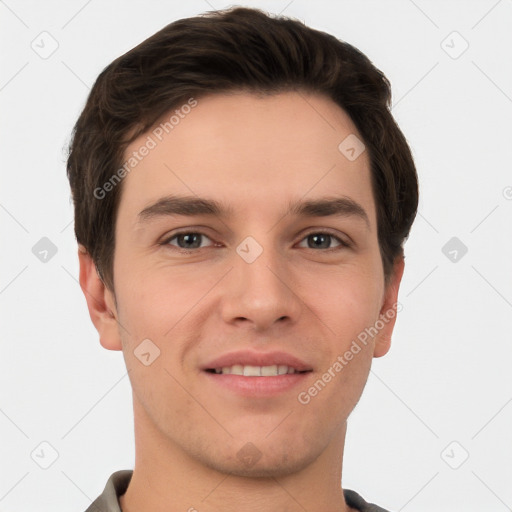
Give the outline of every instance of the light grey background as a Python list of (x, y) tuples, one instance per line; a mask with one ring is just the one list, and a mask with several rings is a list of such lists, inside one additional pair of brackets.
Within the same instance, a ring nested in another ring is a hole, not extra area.
[[(512, 311), (512, 0), (450, 1), (327, 1), (283, 0), (242, 3), (299, 18), (312, 27), (327, 31), (361, 49), (389, 77), (393, 88), (393, 112), (413, 149), (421, 186), (419, 213), (406, 247), (406, 269), (399, 295), (402, 303), (390, 354), (375, 361), (364, 395), (350, 419), (342, 485), (393, 511), (504, 511), (512, 508), (512, 397), (510, 320)], [(121, 353), (102, 350), (77, 281), (78, 266), (63, 148), (96, 76), (108, 63), (175, 19), (232, 5), (221, 1), (36, 1), (0, 0), (1, 73), (0, 78), (0, 136), (1, 166), (0, 211), (2, 238), (0, 289), (1, 332), (0, 385), (0, 511), (83, 511), (101, 491), (112, 471), (133, 467), (134, 458), (130, 386)], [(44, 263), (36, 255), (43, 236), (52, 241), (58, 251)], [(461, 242), (468, 248), (463, 256)]]

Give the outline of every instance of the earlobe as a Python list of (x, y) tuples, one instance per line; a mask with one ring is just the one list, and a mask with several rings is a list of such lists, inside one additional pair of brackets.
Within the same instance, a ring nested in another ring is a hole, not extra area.
[(400, 285), (404, 270), (405, 263), (404, 258), (401, 256), (396, 259), (394, 264), (393, 273), (385, 290), (383, 303), (380, 311), (378, 328), (380, 327), (378, 334), (376, 336), (373, 357), (383, 357), (390, 349), (392, 335), (397, 316), (398, 294)]
[(86, 300), (91, 320), (99, 334), (101, 345), (105, 348), (111, 350), (122, 350), (122, 345), (119, 333), (115, 303), (113, 299), (113, 293), (108, 289), (100, 278), (96, 269), (94, 262), (89, 254), (83, 246), (79, 244), (78, 254), (80, 270), (79, 281)]

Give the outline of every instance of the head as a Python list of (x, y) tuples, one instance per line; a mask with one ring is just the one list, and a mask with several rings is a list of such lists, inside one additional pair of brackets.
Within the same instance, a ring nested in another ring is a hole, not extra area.
[[(81, 282), (93, 321), (106, 348), (123, 351), (134, 392), (136, 419), (159, 432), (167, 441), (207, 465), (242, 474), (270, 474), (276, 466), (283, 474), (314, 460), (341, 431), (366, 382), (372, 358), (384, 355), (389, 348), (400, 281), (404, 266), (403, 249), (419, 204), (417, 178), (409, 146), (390, 112), (390, 86), (385, 76), (356, 48), (292, 19), (271, 17), (255, 9), (237, 8), (174, 22), (111, 63), (99, 74), (73, 131), (67, 167), (75, 209), (75, 235), (80, 246)], [(217, 390), (209, 366), (218, 356), (242, 350), (254, 353), (285, 352), (298, 358), (309, 368), (299, 386), (274, 396), (249, 400), (231, 390)], [(235, 456), (249, 441), (263, 456), (250, 469)], [(364, 342), (352, 344), (380, 320), (382, 325)], [(297, 397), (320, 379), (326, 386), (320, 390)], [(265, 437), (292, 408), (294, 412), (271, 437)], [(338, 359), (349, 350), (354, 354), (345, 364)], [(148, 354), (146, 364), (141, 362), (140, 351)]]

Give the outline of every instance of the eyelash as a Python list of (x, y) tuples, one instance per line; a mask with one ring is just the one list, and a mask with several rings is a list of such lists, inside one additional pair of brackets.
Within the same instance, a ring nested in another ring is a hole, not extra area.
[[(187, 254), (196, 252), (209, 247), (201, 247), (193, 249), (186, 249), (170, 244), (170, 241), (176, 238), (180, 235), (193, 234), (203, 236), (211, 240), (210, 237), (203, 232), (199, 231), (181, 231), (175, 233), (171, 236), (165, 238), (160, 244), (163, 246), (172, 246), (174, 250)], [(306, 248), (315, 251), (320, 250), (324, 252), (328, 252), (350, 248), (353, 245), (328, 231), (312, 231), (307, 233), (306, 233), (300, 241), (301, 242), (312, 235), (326, 235), (335, 239), (339, 242), (340, 245), (336, 247), (331, 247), (323, 249)]]

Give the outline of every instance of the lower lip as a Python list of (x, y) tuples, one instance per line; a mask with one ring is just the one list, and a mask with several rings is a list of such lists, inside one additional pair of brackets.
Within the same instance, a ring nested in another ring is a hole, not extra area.
[(289, 374), (266, 377), (249, 377), (245, 376), (228, 374), (224, 375), (203, 371), (209, 381), (238, 394), (246, 396), (262, 396), (267, 397), (277, 395), (286, 392), (304, 383), (306, 379), (312, 372)]

